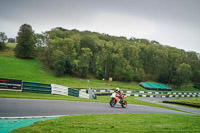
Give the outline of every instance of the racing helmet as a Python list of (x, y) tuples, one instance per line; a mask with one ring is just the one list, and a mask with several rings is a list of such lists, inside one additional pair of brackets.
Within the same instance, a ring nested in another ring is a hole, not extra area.
[(120, 91), (120, 89), (118, 88), (116, 88), (116, 91)]

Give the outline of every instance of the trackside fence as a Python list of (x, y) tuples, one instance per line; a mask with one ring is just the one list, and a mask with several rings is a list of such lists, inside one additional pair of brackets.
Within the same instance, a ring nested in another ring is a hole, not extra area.
[[(64, 86), (59, 85), (55, 84), (49, 84), (36, 82), (24, 81), (20, 80), (8, 79), (0, 78), (0, 90), (7, 90), (11, 91), (15, 90), (25, 92), (39, 93), (52, 94), (70, 96), (80, 97), (83, 98), (94, 99), (98, 98), (95, 96), (110, 95), (114, 92), (114, 90), (108, 89), (97, 89), (99, 88), (91, 89), (75, 89)], [(200, 97), (200, 91), (177, 91), (163, 92), (151, 91), (127, 90), (121, 90), (126, 96), (130, 96), (147, 97), (152, 97), (167, 98), (176, 97), (176, 98), (183, 97), (181, 98), (188, 97)]]
[(23, 81), (22, 90), (22, 92), (29, 92), (40, 93), (51, 94), (51, 84), (40, 83), (36, 82)]
[[(151, 97), (164, 98), (168, 98), (177, 97), (175, 98), (183, 97), (181, 98), (188, 97), (200, 97), (200, 92), (198, 91), (194, 92), (190, 91), (178, 91), (164, 92), (148, 91), (142, 91), (136, 90), (132, 91), (128, 90), (121, 90), (126, 96), (130, 96), (145, 97)], [(99, 96), (106, 95), (112, 95), (110, 94), (114, 92), (114, 90), (106, 89), (97, 89), (97, 88), (92, 90), (95, 94), (95, 95)]]
[(68, 96), (68, 87), (63, 86), (55, 84), (51, 84), (51, 88), (52, 88), (51, 94), (61, 95), (65, 95)]
[(51, 94), (64, 95), (68, 96), (72, 96), (84, 98), (89, 98), (89, 94), (86, 93), (76, 89), (74, 89), (67, 87), (55, 84), (51, 84), (52, 90)]

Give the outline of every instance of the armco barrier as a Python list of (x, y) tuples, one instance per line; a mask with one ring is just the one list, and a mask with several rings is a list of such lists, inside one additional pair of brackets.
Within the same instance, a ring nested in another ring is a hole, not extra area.
[(23, 81), (22, 92), (27, 92), (42, 93), (51, 94), (51, 84), (40, 83), (36, 82)]

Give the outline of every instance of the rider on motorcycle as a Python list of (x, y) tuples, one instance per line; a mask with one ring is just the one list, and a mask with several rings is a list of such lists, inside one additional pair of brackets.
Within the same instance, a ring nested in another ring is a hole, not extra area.
[(118, 87), (117, 89), (116, 87), (116, 96), (120, 99), (120, 103), (122, 100), (124, 95), (123, 94)]
[(112, 93), (110, 102), (110, 106), (113, 107), (118, 103), (124, 108), (128, 107), (127, 106), (127, 101), (124, 99), (127, 98), (123, 95), (122, 90), (121, 92), (119, 88), (116, 88), (115, 92), (113, 93)]

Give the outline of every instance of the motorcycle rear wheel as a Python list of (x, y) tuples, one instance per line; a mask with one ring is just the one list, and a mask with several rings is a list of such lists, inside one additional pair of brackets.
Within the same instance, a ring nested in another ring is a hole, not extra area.
[(110, 101), (110, 106), (113, 107), (115, 106), (116, 102), (116, 101), (113, 97)]

